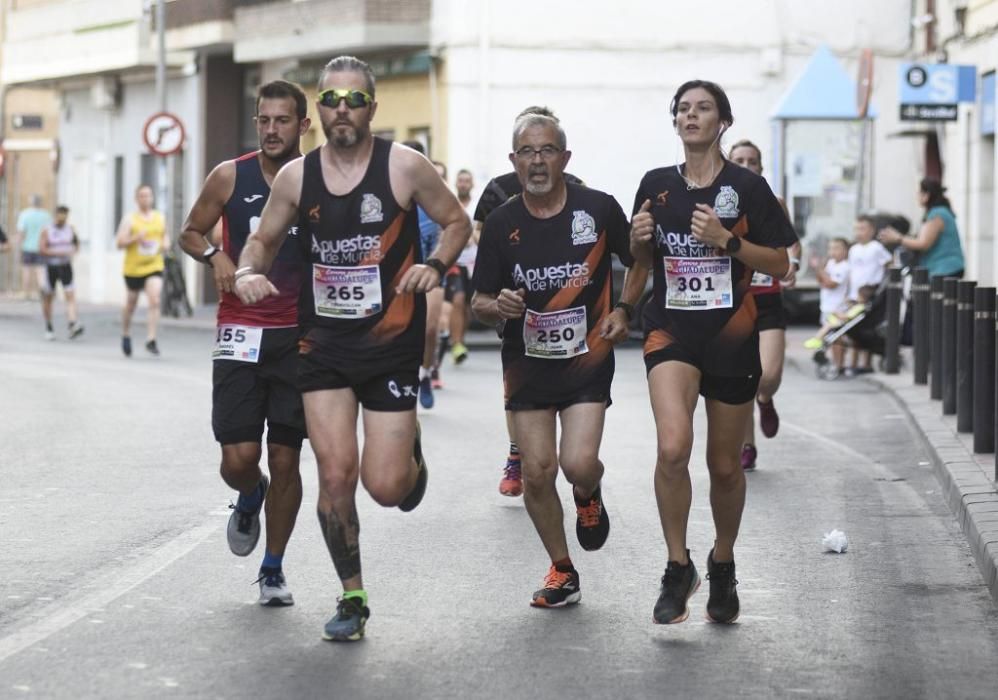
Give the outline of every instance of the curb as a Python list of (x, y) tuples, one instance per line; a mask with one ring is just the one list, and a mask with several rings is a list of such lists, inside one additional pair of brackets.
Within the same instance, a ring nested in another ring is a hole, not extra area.
[(966, 537), (979, 569), (994, 601), (998, 604), (998, 490), (992, 476), (995, 462), (993, 453), (973, 454), (971, 434), (957, 433), (955, 416), (942, 416), (940, 403), (928, 398), (928, 387), (913, 384), (911, 376), (900, 375), (867, 375), (862, 378), (889, 393), (911, 422), (916, 427), (933, 465), (934, 470), (948, 504)]
[[(945, 499), (967, 540), (981, 574), (994, 602), (998, 605), (998, 485), (995, 481), (995, 453), (974, 454), (972, 434), (957, 433), (955, 416), (942, 416), (940, 401), (929, 399), (929, 386), (915, 385), (909, 371), (895, 375), (876, 373), (865, 375), (857, 379), (870, 383), (888, 393), (915, 428), (929, 458)], [(797, 338), (788, 333), (785, 362), (805, 374), (811, 362), (798, 348)], [(902, 358), (902, 368), (910, 365), (910, 355)]]

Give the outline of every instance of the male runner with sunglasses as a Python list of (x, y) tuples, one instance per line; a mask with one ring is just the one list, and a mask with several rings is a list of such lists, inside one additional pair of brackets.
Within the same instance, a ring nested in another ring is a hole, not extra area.
[[(218, 165), (211, 171), (184, 225), (179, 244), (187, 254), (211, 267), (220, 299), (213, 362), (213, 429), (222, 451), (221, 476), (226, 483), (240, 493), (228, 523), (227, 538), (232, 553), (248, 557), (259, 539), (261, 508), (266, 512), (266, 546), (259, 579), (261, 605), (290, 605), (294, 602), (283, 572), (283, 556), (303, 497), (299, 462), (305, 427), (303, 408), (297, 385), (297, 301), (301, 280), (296, 243), (290, 236), (278, 253), (270, 274), (279, 293), (255, 307), (244, 306), (234, 293), (234, 263), (260, 219), (274, 179), (282, 166), (300, 156), (300, 138), (308, 130), (307, 98), (298, 86), (279, 80), (259, 87), (255, 120), (261, 149)], [(270, 480), (260, 471), (261, 441), (265, 421), (268, 427), (267, 451)], [(207, 240), (220, 218), (224, 224), (221, 250)]]
[[(635, 263), (629, 251), (629, 224), (619, 204), (608, 194), (564, 182), (564, 169), (570, 157), (563, 128), (551, 117), (528, 113), (515, 121), (511, 158), (524, 193), (496, 209), (486, 220), (475, 265), (472, 309), (483, 322), (503, 325), (502, 360), (506, 404), (519, 443), (525, 484), (524, 503), (552, 563), (542, 585), (530, 600), (534, 607), (559, 607), (580, 602), (579, 576), (569, 556), (556, 480), (560, 468), (572, 488), (577, 512), (576, 535), (583, 550), (598, 550), (607, 538), (610, 525), (600, 486), (604, 470), (598, 455), (614, 369), (613, 344), (626, 339), (629, 318), (648, 278), (646, 263), (627, 271), (620, 303), (613, 304), (611, 253), (629, 267)], [(558, 418), (561, 422), (561, 445), (556, 440)]]
[[(425, 293), (436, 287), (471, 235), (468, 217), (428, 160), (411, 149), (373, 136), (370, 127), (376, 111), (374, 74), (366, 63), (349, 55), (332, 59), (320, 74), (318, 108), (326, 143), (280, 170), (259, 227), (244, 247), (235, 276), (236, 292), (245, 304), (257, 304), (278, 291), (266, 276), (290, 226), (297, 222), (299, 247), (305, 274), (299, 299), (299, 378), (309, 435), (319, 468), (318, 520), (344, 592), (322, 635), (326, 640), (351, 641), (361, 639), (370, 613), (361, 575), (358, 516), (354, 497), (358, 479), (379, 505), (410, 511), (420, 503), (428, 483), (415, 414), (419, 371), (424, 349)], [(428, 260), (422, 261), (416, 204), (444, 228), (439, 245)], [(356, 421), (361, 408), (365, 438), (362, 456), (357, 454)]]

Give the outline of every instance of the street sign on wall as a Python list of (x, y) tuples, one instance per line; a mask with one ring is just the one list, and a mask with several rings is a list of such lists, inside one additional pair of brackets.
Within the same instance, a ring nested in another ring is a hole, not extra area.
[(956, 121), (958, 113), (957, 105), (961, 102), (974, 102), (976, 89), (976, 67), (942, 64), (902, 63), (899, 68), (900, 120), (905, 121)]

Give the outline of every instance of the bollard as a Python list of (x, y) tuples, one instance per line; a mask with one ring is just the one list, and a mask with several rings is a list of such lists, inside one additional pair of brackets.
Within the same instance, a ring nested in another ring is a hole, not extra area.
[(958, 278), (948, 276), (944, 281), (941, 331), (942, 381), (942, 415), (953, 415), (957, 412), (956, 399), (956, 306), (957, 302)]
[(942, 314), (944, 291), (944, 278), (940, 276), (932, 276), (930, 283), (929, 329), (930, 337), (929, 353), (930, 373), (930, 398), (934, 400), (940, 400), (942, 396)]
[(884, 370), (886, 374), (895, 374), (899, 373), (900, 357), (899, 353), (900, 341), (900, 308), (902, 292), (901, 269), (892, 267), (888, 271), (888, 281), (886, 295), (886, 314), (887, 324), (884, 357)]
[(973, 384), (974, 318), (974, 302), (976, 282), (961, 280), (958, 284), (958, 293), (956, 317), (957, 336), (956, 343), (956, 357), (957, 431), (965, 433), (973, 432), (973, 400), (974, 388)]
[(918, 385), (927, 385), (929, 376), (930, 338), (929, 322), (930, 288), (928, 268), (914, 268), (909, 309), (913, 319), (912, 327), (913, 337), (913, 375), (914, 383)]
[(996, 289), (992, 287), (976, 287), (974, 299), (974, 328), (973, 383), (976, 388), (973, 398), (973, 449), (975, 453), (985, 453), (995, 451), (995, 393), (989, 389), (995, 387), (996, 353)]

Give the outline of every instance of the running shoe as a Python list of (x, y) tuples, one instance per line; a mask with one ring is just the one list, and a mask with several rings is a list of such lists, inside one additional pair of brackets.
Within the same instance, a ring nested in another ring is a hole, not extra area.
[(689, 615), (688, 600), (698, 589), (701, 581), (687, 549), (688, 564), (684, 566), (675, 561), (669, 561), (661, 582), (661, 591), (653, 612), (653, 621), (657, 624), (670, 624), (684, 622)]
[(535, 607), (561, 607), (579, 603), (581, 599), (581, 594), (578, 574), (574, 567), (568, 566), (557, 567), (552, 564), (544, 580), (544, 587), (533, 594), (531, 605)]
[(823, 345), (822, 340), (818, 337), (814, 337), (807, 339), (803, 344), (804, 349), (814, 350), (821, 349)]
[(272, 607), (289, 606), (294, 604), (293, 596), (288, 588), (284, 574), (280, 568), (272, 568), (264, 567), (260, 569), (258, 582), (260, 589), (259, 604), (263, 606)]
[(127, 357), (131, 357), (132, 353), (132, 346), (130, 337), (124, 335), (122, 338), (121, 346), (123, 354)]
[(69, 337), (71, 340), (80, 337), (84, 332), (84, 327), (80, 324), (74, 323), (69, 326)]
[(260, 495), (258, 505), (254, 508), (246, 503), (250, 500), (241, 493), (235, 505), (230, 504), (231, 512), (227, 528), (227, 539), (231, 552), (238, 556), (248, 556), (254, 549), (258, 541), (261, 529), (260, 522), (260, 513), (263, 507), (267, 491), (269, 487), (269, 480), (266, 475), (262, 475), (256, 490)]
[(441, 380), (438, 368), (434, 367), (431, 372), (431, 385), (432, 389), (436, 390), (440, 390), (444, 388), (442, 380)]
[(872, 367), (866, 366), (861, 367), (857, 367), (853, 369), (853, 375), (856, 376), (873, 373), (876, 371)]
[(155, 356), (159, 356), (160, 354), (156, 340), (154, 339), (148, 341), (145, 345), (146, 350), (151, 354)]
[(594, 551), (600, 549), (604, 544), (608, 536), (610, 527), (610, 521), (601, 496), (601, 489), (599, 485), (592, 496), (584, 502), (575, 499), (577, 515), (576, 530), (578, 540), (583, 549), (587, 551)]
[(739, 601), (736, 589), (738, 582), (735, 576), (735, 565), (734, 561), (718, 563), (713, 560), (713, 547), (708, 556), (707, 565), (708, 571), (707, 576), (710, 586), (710, 592), (706, 609), (708, 620), (719, 623), (732, 623), (737, 620), (739, 613)]
[(338, 598), (336, 614), (324, 625), (323, 639), (329, 641), (358, 641), (364, 637), (366, 622), (370, 616), (370, 609), (364, 605), (359, 597)]
[(779, 427), (779, 417), (775, 409), (772, 399), (768, 402), (756, 401), (759, 409), (760, 424), (760, 428), (765, 437), (772, 438), (778, 433)]
[(431, 409), (434, 405), (434, 401), (433, 390), (430, 376), (426, 375), (420, 380), (419, 389), (419, 399), (421, 406), (425, 409)]
[(408, 512), (416, 508), (422, 500), (425, 494), (428, 478), (428, 471), (421, 447), (421, 429), (418, 420), (416, 426), (416, 433), (414, 442), (413, 455), (417, 465), (417, 480), (412, 490), (403, 500), (398, 506), (401, 511)]
[(44, 337), (46, 341), (56, 341), (56, 335), (53, 330), (47, 329), (45, 332)]
[(751, 444), (744, 444), (741, 453), (741, 465), (744, 471), (754, 471), (756, 467), (757, 451), (756, 447)]
[(457, 342), (453, 344), (450, 350), (453, 362), (458, 365), (462, 364), (468, 358), (468, 351), (466, 346), (463, 343)]
[(519, 456), (509, 455), (506, 462), (503, 472), (503, 477), (500, 482), (499, 487), (499, 491), (502, 495), (510, 497), (517, 497), (522, 495), (523, 491), (523, 486), (521, 468), (521, 462)]

